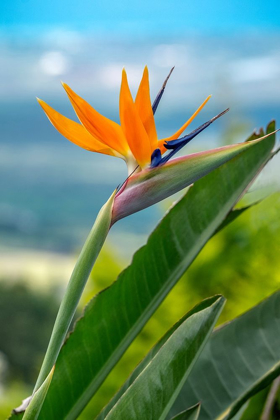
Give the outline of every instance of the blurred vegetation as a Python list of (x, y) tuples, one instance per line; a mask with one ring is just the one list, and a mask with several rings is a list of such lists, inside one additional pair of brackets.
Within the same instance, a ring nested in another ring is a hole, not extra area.
[(12, 404), (17, 404), (31, 392), (50, 336), (58, 308), (59, 304), (56, 291), (52, 290), (42, 293), (30, 289), (22, 279), (11, 283), (5, 279), (1, 279), (0, 284), (0, 374), (1, 381), (0, 408), (0, 417), (3, 418), (11, 411)]
[[(131, 347), (107, 379), (89, 405), (80, 416), (81, 420), (93, 419), (108, 400), (114, 394), (130, 373), (151, 347), (166, 331), (175, 322), (189, 309), (204, 298), (221, 292), (227, 299), (227, 303), (219, 322), (224, 322), (242, 313), (279, 288), (280, 284), (280, 262), (279, 258), (280, 244), (280, 194), (277, 193), (243, 213), (237, 220), (213, 237), (140, 334)], [(27, 396), (47, 344), (58, 305), (53, 292), (40, 295), (19, 283), (11, 285), (1, 281), (0, 286), (0, 325), (1, 345), (0, 349), (4, 356), (6, 371), (6, 379), (4, 384), (9, 385), (4, 393), (5, 401), (0, 402), (0, 413), (3, 417), (9, 413), (9, 408), (19, 404), (21, 398)], [(116, 250), (106, 246), (96, 264), (82, 301), (82, 306), (96, 293), (111, 284), (124, 266), (124, 262), (120, 261), (116, 258)], [(275, 411), (279, 410), (279, 404), (275, 403)], [(21, 382), (14, 383), (16, 377)], [(17, 307), (16, 315), (13, 307)]]
[(46, 346), (58, 308), (59, 303), (52, 292), (41, 294), (31, 290), (23, 283), (16, 283), (10, 284), (4, 281), (0, 281), (0, 301), (1, 337), (0, 351), (6, 356), (6, 360), (9, 367), (7, 375), (9, 380), (22, 380), (31, 386), (36, 378), (37, 372), (42, 356), (46, 350)]

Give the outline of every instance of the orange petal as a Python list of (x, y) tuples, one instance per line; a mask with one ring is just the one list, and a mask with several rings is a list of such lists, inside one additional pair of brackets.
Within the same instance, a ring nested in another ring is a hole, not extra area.
[(123, 70), (122, 75), (122, 80), (120, 94), (120, 119), (122, 128), (132, 153), (140, 166), (143, 167), (147, 165), (150, 162), (152, 150), (149, 138), (139, 115), (134, 102), (128, 85), (127, 78), (125, 70)]
[(64, 136), (70, 141), (83, 148), (90, 151), (97, 152), (109, 155), (116, 155), (115, 151), (105, 145), (95, 138), (80, 124), (65, 117), (56, 111), (42, 100), (38, 99), (39, 103), (45, 112), (47, 116), (56, 129)]
[(213, 95), (209, 95), (205, 100), (194, 113), (189, 119), (176, 133), (169, 137), (162, 139), (163, 142), (177, 139), (190, 124), (202, 109), (206, 104), (211, 97)]
[(79, 119), (83, 125), (89, 132), (92, 135), (100, 141), (121, 154), (126, 157), (129, 150), (125, 137), (119, 124), (103, 116), (99, 113), (93, 108), (83, 99), (79, 96), (67, 85), (63, 83), (63, 87), (64, 87), (66, 91), (74, 109)]
[(152, 106), (150, 98), (149, 77), (147, 65), (144, 70), (142, 79), (136, 96), (135, 103), (139, 115), (141, 119), (147, 133), (150, 139), (151, 147), (153, 151), (157, 146), (157, 135)]

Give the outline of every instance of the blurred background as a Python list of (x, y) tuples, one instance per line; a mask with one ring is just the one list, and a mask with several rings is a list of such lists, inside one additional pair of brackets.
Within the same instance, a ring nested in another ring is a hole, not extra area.
[[(3, 418), (31, 392), (50, 334), (59, 303), (79, 251), (94, 221), (99, 209), (115, 187), (126, 178), (126, 165), (120, 160), (88, 152), (68, 142), (51, 125), (34, 97), (39, 97), (69, 118), (76, 118), (60, 83), (62, 79), (99, 111), (111, 119), (118, 121), (118, 98), (122, 67), (126, 68), (132, 92), (136, 92), (144, 66), (149, 65), (151, 96), (155, 97), (171, 67), (175, 68), (157, 112), (156, 120), (159, 137), (166, 137), (178, 129), (209, 94), (214, 95), (192, 125), (190, 131), (229, 106), (230, 112), (195, 139), (183, 153), (213, 148), (223, 144), (244, 141), (255, 128), (263, 127), (272, 119), (280, 119), (280, 6), (278, 1), (247, 0), (228, 2), (200, 0), (196, 2), (173, 0), (131, 2), (95, 1), (83, 0), (79, 2), (24, 0), (1, 1), (0, 26), (0, 342), (0, 413)], [(230, 226), (212, 239), (147, 326), (80, 418), (91, 419), (114, 392), (155, 341), (181, 316), (201, 299), (215, 293), (223, 293), (228, 300), (221, 322), (234, 317), (276, 290), (280, 283), (280, 250), (279, 193), (275, 194), (247, 212)], [(82, 303), (86, 303), (97, 291), (110, 284), (130, 261), (135, 250), (143, 243), (173, 200), (169, 200), (121, 221), (112, 229), (108, 241), (94, 270)], [(279, 190), (280, 160), (277, 156), (253, 189)]]

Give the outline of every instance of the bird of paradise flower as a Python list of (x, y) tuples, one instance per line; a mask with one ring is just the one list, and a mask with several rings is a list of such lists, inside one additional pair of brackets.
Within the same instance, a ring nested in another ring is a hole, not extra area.
[[(80, 122), (73, 121), (60, 114), (39, 98), (39, 102), (50, 120), (60, 133), (72, 142), (85, 149), (96, 152), (118, 157), (123, 159), (127, 162), (129, 177), (114, 192), (101, 209), (82, 250), (71, 277), (60, 307), (46, 354), (34, 391), (38, 391), (50, 373), (52, 368), (56, 361), (60, 350), (74, 315), (82, 292), (84, 288), (94, 263), (101, 249), (111, 227), (116, 221), (162, 200), (194, 182), (233, 158), (244, 150), (263, 140), (268, 135), (256, 140), (238, 144), (226, 146), (169, 160), (176, 153), (198, 134), (206, 128), (214, 121), (225, 113), (228, 109), (205, 123), (189, 134), (180, 136), (209, 100), (209, 96), (179, 130), (171, 136), (158, 140), (154, 117), (172, 69), (152, 105), (150, 98), (148, 70), (146, 66), (135, 100), (133, 100), (128, 84), (126, 73), (123, 69), (120, 93), (120, 124), (110, 120), (99, 113), (67, 85), (63, 84)], [(18, 411), (24, 410), (32, 398), (29, 398)]]
[[(65, 89), (81, 124), (67, 118), (56, 111), (43, 101), (39, 99), (38, 100), (48, 117), (57, 130), (70, 141), (87, 150), (118, 157), (126, 161), (129, 174), (135, 170), (139, 171), (149, 166), (154, 167), (167, 162), (177, 151), (224, 113), (215, 117), (188, 135), (181, 138), (178, 138), (186, 129), (210, 99), (211, 95), (209, 95), (183, 126), (172, 135), (162, 139), (158, 139), (154, 116), (168, 80), (174, 68), (172, 68), (153, 104), (151, 105), (148, 69), (146, 65), (134, 102), (130, 91), (125, 70), (123, 68), (119, 102), (120, 124), (108, 119), (100, 114), (90, 105), (73, 91), (67, 84), (63, 83)], [(162, 155), (168, 150), (173, 149), (170, 154), (162, 158)]]

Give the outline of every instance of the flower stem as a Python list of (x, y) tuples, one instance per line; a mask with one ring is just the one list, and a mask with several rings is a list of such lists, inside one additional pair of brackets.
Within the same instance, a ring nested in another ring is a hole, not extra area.
[(34, 390), (36, 392), (48, 375), (56, 361), (61, 348), (63, 344), (83, 291), (94, 264), (98, 256), (110, 229), (112, 217), (112, 209), (115, 195), (115, 191), (109, 199), (101, 209), (80, 254), (70, 279), (64, 296), (59, 309), (47, 350)]

